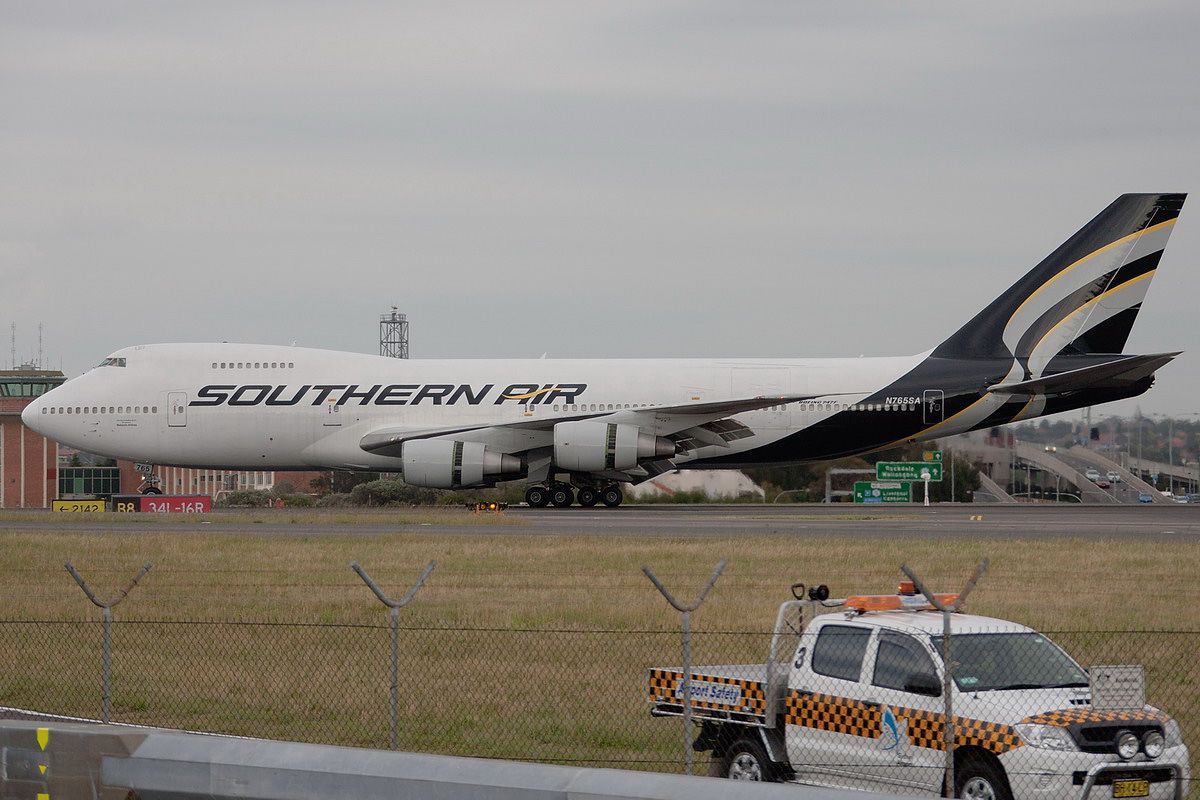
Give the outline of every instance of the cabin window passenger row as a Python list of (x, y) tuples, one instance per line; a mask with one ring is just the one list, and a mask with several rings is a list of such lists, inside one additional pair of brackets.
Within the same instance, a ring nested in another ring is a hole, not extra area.
[[(158, 406), (142, 406), (128, 407), (122, 406), (120, 407), (90, 407), (90, 414), (126, 414), (131, 413), (158, 414)], [(45, 407), (41, 409), (42, 414), (60, 415), (67, 414), (84, 414), (89, 413), (88, 407)]]
[(262, 369), (277, 369), (284, 368), (293, 369), (295, 366), (294, 362), (211, 362), (211, 369), (241, 369), (245, 368)]

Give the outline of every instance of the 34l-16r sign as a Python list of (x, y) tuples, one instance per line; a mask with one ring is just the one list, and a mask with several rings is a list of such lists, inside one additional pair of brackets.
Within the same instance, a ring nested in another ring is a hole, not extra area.
[(126, 513), (134, 512), (151, 513), (206, 513), (212, 510), (211, 498), (206, 495), (114, 495), (111, 499), (113, 512)]
[(876, 481), (909, 481), (918, 482), (927, 480), (935, 482), (943, 481), (943, 466), (941, 462), (877, 462), (876, 467)]

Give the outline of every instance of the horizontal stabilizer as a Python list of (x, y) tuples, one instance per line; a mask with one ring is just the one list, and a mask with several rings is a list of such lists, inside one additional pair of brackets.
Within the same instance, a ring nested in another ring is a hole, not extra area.
[(1125, 356), (1099, 364), (1049, 375), (1017, 383), (997, 384), (989, 387), (988, 391), (997, 393), (1039, 395), (1053, 395), (1088, 389), (1120, 388), (1136, 382), (1148, 376), (1180, 354), (1180, 352), (1158, 354)]

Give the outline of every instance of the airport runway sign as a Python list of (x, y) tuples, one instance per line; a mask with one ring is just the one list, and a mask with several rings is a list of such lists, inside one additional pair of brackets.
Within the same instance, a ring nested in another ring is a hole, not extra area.
[(854, 484), (853, 502), (861, 503), (911, 502), (912, 498), (911, 482), (879, 481), (859, 481)]
[(876, 467), (876, 481), (929, 481), (940, 482), (943, 478), (943, 465), (938, 461), (922, 462), (877, 462)]

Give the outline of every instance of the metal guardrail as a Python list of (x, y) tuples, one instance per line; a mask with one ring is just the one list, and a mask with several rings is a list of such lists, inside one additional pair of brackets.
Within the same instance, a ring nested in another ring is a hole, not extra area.
[(425, 800), (513, 798), (537, 800), (663, 800), (687, 797), (693, 800), (771, 800), (898, 800), (898, 796), (792, 785), (762, 784), (645, 772), (574, 767), (350, 748), (220, 736), (159, 729), (84, 723), (0, 720), (0, 797), (124, 797), (128, 791), (145, 800), (252, 798), (259, 800), (323, 800), (330, 797), (353, 797), (357, 800)]

